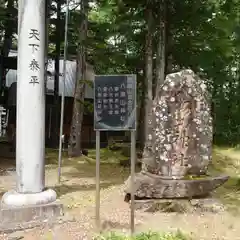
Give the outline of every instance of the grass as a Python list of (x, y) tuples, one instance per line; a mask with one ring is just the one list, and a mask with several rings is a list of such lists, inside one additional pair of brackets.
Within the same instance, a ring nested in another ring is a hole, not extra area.
[[(95, 149), (88, 150), (88, 155), (70, 159), (67, 157), (67, 153), (63, 153), (63, 159), (61, 179), (61, 184), (57, 184), (56, 167), (58, 156), (58, 151), (56, 150), (46, 149), (46, 168), (48, 173), (47, 182), (47, 186), (54, 189), (62, 202), (70, 211), (74, 211), (77, 208), (93, 205), (95, 198), (95, 187), (96, 189), (95, 180), (95, 159), (96, 153)], [(129, 175), (129, 169), (121, 167), (119, 164), (120, 160), (126, 159), (121, 153), (120, 151), (112, 151), (108, 149), (101, 149), (100, 154), (100, 177), (101, 199), (104, 199), (107, 194), (109, 188), (123, 184)]]
[[(119, 163), (120, 160), (127, 160), (127, 157), (123, 156), (121, 153), (121, 151), (112, 151), (107, 148), (104, 148), (100, 150), (100, 159), (101, 163), (110, 163), (108, 164), (115, 163)], [(52, 149), (46, 149), (46, 164), (49, 165), (53, 164), (53, 165), (57, 164), (58, 158), (58, 150)], [(75, 161), (84, 161), (91, 164), (95, 164), (96, 150), (94, 149), (89, 149), (88, 152), (88, 156), (83, 156), (76, 158), (72, 159)], [(63, 153), (63, 163), (65, 163), (69, 162), (68, 159), (67, 153), (65, 150)]]
[[(209, 172), (214, 175), (222, 174), (226, 174), (230, 176), (229, 180), (226, 184), (219, 188), (213, 194), (224, 203), (228, 209), (235, 213), (239, 214), (240, 200), (240, 152), (239, 147), (235, 148), (222, 148), (214, 147), (212, 162), (209, 167)], [(102, 189), (107, 188), (112, 185), (119, 185), (123, 183), (129, 175), (129, 169), (120, 167), (119, 165), (119, 161), (129, 159), (122, 154), (121, 150), (115, 151), (107, 149), (101, 149), (100, 156), (101, 165), (100, 170), (100, 177), (102, 181), (101, 186)], [(80, 183), (81, 178), (95, 178), (95, 150), (91, 148), (87, 157), (83, 156), (69, 160), (66, 153), (63, 154), (63, 179), (69, 181), (69, 179), (75, 179), (77, 178)], [(63, 184), (54, 187), (60, 197), (72, 192), (83, 191), (90, 191), (95, 189), (94, 182), (92, 185), (76, 184)], [(58, 152), (59, 151), (48, 149), (46, 151), (46, 156), (47, 168), (56, 168)], [(88, 201), (95, 201), (92, 199)]]
[(96, 237), (94, 240), (190, 240), (190, 237), (186, 236), (186, 235), (179, 231), (175, 232), (177, 233), (162, 233), (154, 232), (142, 233), (138, 234), (133, 237), (126, 236), (122, 235), (119, 235), (115, 233), (108, 233), (108, 234)]
[[(45, 160), (46, 168), (46, 186), (55, 190), (58, 196), (64, 205), (71, 210), (83, 207), (83, 206), (93, 204), (95, 197), (95, 157), (96, 153), (95, 149), (88, 150), (88, 156), (83, 156), (76, 158), (68, 159), (67, 152), (63, 152), (62, 165), (61, 184), (57, 183), (58, 150), (52, 149), (46, 149), (46, 156)], [(119, 161), (128, 159), (122, 155), (120, 151), (112, 151), (108, 149), (101, 149), (100, 154), (100, 159), (101, 163), (100, 170), (100, 184), (102, 197), (104, 198), (104, 194), (107, 194), (107, 190), (109, 187), (123, 184), (129, 175), (129, 168), (124, 168), (119, 165)], [(1, 166), (2, 170), (15, 167), (15, 162), (14, 158), (10, 159), (0, 158)], [(13, 182), (8, 182), (10, 183), (0, 185), (0, 196), (13, 187)]]
[[(82, 196), (78, 198), (81, 194), (79, 192), (89, 195), (83, 200), (89, 202), (94, 201), (94, 196), (95, 184), (94, 180), (90, 184), (86, 184), (86, 179), (95, 179), (95, 156), (96, 154), (95, 149), (88, 150), (88, 156), (83, 156), (76, 158), (68, 159), (67, 152), (63, 152), (62, 182), (60, 185), (56, 184), (57, 180), (56, 172), (58, 160), (58, 150), (46, 149), (46, 168), (47, 172), (50, 171), (49, 175), (53, 175), (50, 181), (47, 181), (47, 185), (54, 188), (59, 196), (62, 198), (65, 203), (65, 196), (68, 198), (67, 202), (77, 202), (82, 199)], [(222, 148), (214, 147), (212, 164), (208, 167), (211, 174), (226, 174), (230, 176), (229, 181), (223, 186), (217, 189), (214, 195), (222, 200), (222, 201), (228, 208), (238, 214), (240, 207), (240, 147), (238, 146), (235, 148)], [(120, 185), (126, 180), (129, 175), (129, 169), (121, 167), (119, 165), (120, 160), (125, 160), (129, 159), (121, 150), (115, 151), (106, 148), (101, 150), (100, 155), (101, 166), (100, 167), (101, 189), (106, 189), (113, 185)], [(4, 193), (8, 188), (8, 186), (2, 186), (0, 189)], [(75, 205), (75, 203), (71, 203), (70, 206)], [(5, 164), (5, 160), (1, 162)], [(80, 195), (77, 197), (74, 195)]]
[[(66, 151), (63, 155), (62, 176), (62, 181), (60, 185), (56, 184), (57, 180), (56, 174), (57, 172), (57, 168), (58, 150), (46, 149), (46, 164), (47, 186), (55, 189), (61, 201), (65, 206), (66, 211), (75, 217), (82, 211), (85, 206), (93, 206), (95, 199), (95, 150), (93, 149), (89, 150), (88, 156), (83, 156), (76, 158), (68, 159)], [(236, 148), (229, 149), (225, 149), (214, 147), (213, 160), (209, 168), (210, 173), (215, 174), (226, 174), (230, 176), (229, 180), (225, 185), (221, 187), (214, 193), (216, 197), (220, 198), (231, 211), (238, 213), (240, 205), (240, 150)], [(101, 200), (104, 201), (106, 196), (109, 196), (109, 190), (111, 186), (117, 186), (122, 185), (129, 175), (129, 168), (124, 168), (118, 165), (120, 160), (128, 159), (128, 157), (123, 156), (121, 151), (112, 151), (108, 149), (101, 149), (100, 158), (101, 159), (100, 174)], [(132, 238), (128, 236), (120, 235), (113, 233), (106, 235), (96, 237), (95, 240), (157, 240), (188, 240), (192, 239), (180, 232), (172, 233), (158, 233), (150, 232), (148, 233), (141, 233)], [(6, 192), (6, 190), (11, 189), (8, 185), (3, 185), (3, 191), (0, 186), (0, 191)], [(181, 225), (179, 228), (182, 229)]]
[(214, 174), (223, 174), (229, 175), (229, 179), (227, 183), (225, 183), (222, 187), (218, 188), (214, 194), (217, 197), (223, 202), (230, 211), (236, 214), (239, 214), (240, 200), (240, 150), (234, 148), (224, 149), (215, 147), (214, 149), (213, 156), (213, 161), (210, 167), (210, 171)]

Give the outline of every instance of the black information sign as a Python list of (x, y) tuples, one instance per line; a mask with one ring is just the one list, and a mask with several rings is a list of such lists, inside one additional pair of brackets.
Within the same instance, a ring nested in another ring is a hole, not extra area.
[(111, 131), (128, 130), (136, 130), (136, 75), (99, 75), (95, 76), (94, 87), (94, 91), (95, 95), (94, 100), (94, 126), (95, 130), (107, 130)]

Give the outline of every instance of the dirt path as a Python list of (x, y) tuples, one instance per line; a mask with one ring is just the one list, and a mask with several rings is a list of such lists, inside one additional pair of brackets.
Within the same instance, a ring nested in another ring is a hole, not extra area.
[[(136, 232), (153, 230), (160, 231), (172, 231), (180, 229), (194, 237), (198, 240), (236, 240), (240, 239), (240, 230), (239, 225), (240, 221), (238, 217), (235, 217), (226, 212), (215, 214), (217, 213), (209, 213), (201, 214), (197, 213), (191, 214), (163, 213), (148, 213), (140, 211), (136, 211)], [(94, 235), (94, 204), (91, 204), (84, 208), (76, 208), (71, 211), (70, 215), (75, 217), (76, 222), (70, 222), (27, 231), (17, 233), (1, 239), (11, 239), (10, 236), (24, 236), (24, 240), (45, 239), (53, 239), (60, 240), (71, 239), (75, 240), (80, 239), (91, 239)], [(121, 186), (116, 187), (111, 187), (104, 191), (108, 191), (108, 196), (105, 195), (105, 199), (102, 199), (101, 214), (102, 228), (106, 231), (110, 231), (129, 232), (129, 205), (123, 202), (123, 190)]]
[[(80, 163), (77, 165), (63, 167), (63, 176), (61, 186), (56, 185), (56, 171), (55, 167), (48, 167), (47, 174), (47, 186), (53, 187), (57, 192), (59, 197), (66, 209), (67, 216), (56, 225), (46, 224), (46, 226), (8, 235), (0, 235), (0, 239), (5, 240), (16, 240), (21, 238), (12, 238), (15, 237), (23, 237), (24, 240), (51, 240), (49, 239), (64, 240), (91, 239), (95, 235), (94, 228), (94, 218), (95, 212), (94, 208), (95, 188), (94, 171), (96, 166)], [(153, 230), (160, 231), (170, 231), (179, 229), (193, 236), (198, 240), (240, 240), (240, 230), (239, 226), (240, 222), (239, 217), (235, 217), (226, 211), (222, 213), (207, 213), (201, 214), (196, 212), (191, 214), (163, 213), (147, 213), (140, 210), (136, 212), (136, 232)], [(129, 173), (124, 171), (117, 166), (113, 166), (103, 165), (101, 169), (102, 170), (101, 177), (102, 180), (101, 185), (101, 215), (102, 229), (105, 231), (112, 231), (129, 232), (129, 222), (130, 216), (129, 205), (124, 202), (123, 184), (124, 180)], [(11, 176), (0, 176), (0, 189), (3, 192), (14, 187), (14, 174)]]

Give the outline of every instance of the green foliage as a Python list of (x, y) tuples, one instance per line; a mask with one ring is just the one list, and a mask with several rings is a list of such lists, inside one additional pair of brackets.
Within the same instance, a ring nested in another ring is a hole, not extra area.
[[(167, 53), (173, 67), (178, 69), (185, 68), (191, 68), (205, 79), (212, 95), (212, 100), (214, 123), (214, 141), (218, 144), (229, 144), (233, 145), (240, 142), (240, 63), (240, 0), (196, 0), (168, 1), (167, 6)], [(146, 0), (90, 0), (88, 12), (88, 36), (87, 41), (82, 43), (87, 47), (87, 61), (93, 64), (97, 74), (107, 74), (136, 73), (138, 80), (138, 101), (142, 99), (145, 62), (145, 45), (146, 23), (145, 19), (146, 5)], [(79, 37), (79, 23), (83, 20), (78, 4), (71, 3), (70, 20), (68, 36), (69, 40), (68, 47), (69, 57), (74, 58), (80, 42)], [(63, 52), (64, 31), (61, 31), (60, 39), (56, 39), (54, 26), (56, 9), (56, 0), (54, 0), (50, 9), (51, 18), (49, 32), (51, 54), (54, 54), (54, 45), (57, 40), (61, 41), (61, 52)], [(153, 52), (156, 53), (156, 38), (158, 31), (158, 18), (161, 13), (161, 5), (163, 1), (152, 0), (154, 20), (153, 33), (154, 38), (153, 45)], [(7, 20), (6, 10), (7, 6), (7, 0), (0, 2), (0, 37), (3, 36)], [(63, 6), (61, 14), (61, 25), (64, 30), (65, 11)], [(17, 12), (15, 9), (12, 14), (16, 23)], [(15, 33), (17, 24), (13, 24)], [(154, 69), (155, 67), (155, 55), (154, 57)]]
[(190, 238), (183, 234), (183, 233), (179, 231), (175, 233), (159, 233), (155, 232), (141, 233), (133, 237), (129, 237), (112, 233), (106, 235), (100, 236), (95, 238), (95, 240), (190, 240)]
[[(167, 44), (168, 54), (172, 57), (173, 65), (179, 68), (191, 68), (207, 80), (207, 83), (212, 96), (214, 123), (214, 136), (215, 143), (222, 144), (224, 143), (233, 144), (240, 141), (240, 122), (239, 117), (240, 107), (239, 66), (240, 32), (239, 24), (240, 0), (221, 1), (221, 0), (200, 0), (189, 1), (185, 0), (183, 1), (168, 1), (168, 40)], [(145, 18), (144, 14), (145, 10), (145, 1), (134, 2), (131, 0), (125, 0), (120, 2), (116, 0), (103, 0), (97, 2), (97, 6), (90, 11), (90, 19), (91, 37), (89, 42), (90, 50), (90, 58), (94, 65), (97, 73), (138, 73), (138, 95), (141, 101), (142, 87), (142, 72), (144, 72)], [(157, 2), (153, 1), (154, 6), (155, 28), (153, 35), (156, 36), (157, 32), (157, 18), (160, 13)], [(154, 50), (156, 47), (156, 42), (154, 39)]]

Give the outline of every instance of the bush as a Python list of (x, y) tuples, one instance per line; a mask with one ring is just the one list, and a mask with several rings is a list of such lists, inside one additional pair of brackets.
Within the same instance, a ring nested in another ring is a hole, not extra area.
[(179, 231), (175, 233), (161, 233), (151, 232), (138, 234), (134, 237), (125, 236), (112, 233), (105, 235), (100, 236), (95, 238), (94, 240), (191, 240), (191, 239)]

